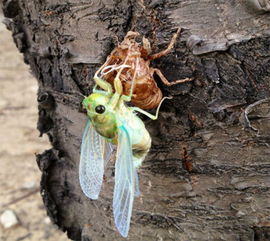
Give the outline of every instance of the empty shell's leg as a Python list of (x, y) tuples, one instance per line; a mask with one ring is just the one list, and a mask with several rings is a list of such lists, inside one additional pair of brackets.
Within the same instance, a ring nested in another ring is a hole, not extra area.
[(159, 58), (168, 54), (172, 49), (173, 48), (177, 38), (181, 30), (181, 28), (178, 28), (176, 33), (173, 36), (167, 48), (164, 50), (160, 52), (149, 56), (150, 61), (151, 60)]
[(179, 80), (174, 80), (176, 81), (169, 82), (159, 69), (153, 68), (152, 69), (153, 72), (151, 73), (156, 73), (160, 78), (163, 83), (168, 86), (171, 86), (177, 84), (188, 82), (193, 80), (193, 78), (187, 78)]

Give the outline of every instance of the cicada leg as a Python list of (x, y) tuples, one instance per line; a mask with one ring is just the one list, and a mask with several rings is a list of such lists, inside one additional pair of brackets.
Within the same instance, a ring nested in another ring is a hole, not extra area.
[(110, 100), (109, 105), (114, 109), (117, 105), (120, 99), (121, 99), (121, 95), (123, 91), (123, 89), (121, 81), (119, 78), (115, 78), (114, 83), (115, 92)]
[(149, 60), (153, 60), (159, 58), (168, 54), (172, 49), (173, 48), (177, 38), (180, 33), (181, 29), (182, 28), (178, 28), (176, 33), (173, 36), (167, 48), (164, 50), (160, 52), (149, 56)]
[(131, 107), (132, 110), (139, 112), (145, 115), (150, 118), (150, 119), (155, 120), (158, 118), (159, 110), (161, 106), (161, 105), (165, 99), (172, 99), (172, 97), (163, 97), (161, 101), (162, 102), (160, 102), (155, 115), (149, 113), (144, 110), (140, 109), (142, 108), (136, 107)]
[(120, 79), (120, 76), (124, 68), (129, 67), (131, 66), (127, 65), (126, 64), (128, 57), (129, 56), (127, 56), (124, 62), (120, 67), (120, 70), (118, 71), (116, 76), (114, 80), (114, 86), (115, 92), (119, 94), (120, 95), (122, 95), (123, 91), (123, 87), (122, 83)]
[(131, 101), (132, 95), (133, 95), (133, 91), (135, 86), (136, 80), (135, 82), (136, 78), (137, 71), (138, 61), (140, 59), (136, 58), (136, 65), (134, 73), (131, 84), (130, 92), (129, 95), (122, 95), (122, 97), (120, 98), (124, 99), (122, 100), (127, 102)]
[(121, 81), (119, 78), (115, 78), (114, 83), (115, 92), (112, 97), (109, 104), (113, 109), (117, 106), (118, 103), (121, 98), (121, 95), (123, 91), (123, 89)]
[[(109, 83), (97, 76), (97, 72), (94, 77), (95, 78), (93, 78), (96, 83), (93, 89), (93, 93), (99, 93), (110, 96), (113, 92), (111, 84)], [(97, 88), (98, 86), (104, 90), (98, 90)]]
[(124, 63), (121, 65), (117, 67), (117, 69), (120, 68), (120, 70), (118, 71), (116, 76), (114, 80), (114, 86), (115, 92), (112, 97), (109, 104), (113, 108), (115, 108), (118, 103), (120, 99), (123, 100), (122, 98), (123, 88), (122, 83), (120, 79), (120, 75), (123, 69), (125, 68), (129, 68), (130, 66), (125, 64), (127, 59), (126, 59)]
[[(110, 60), (110, 55), (106, 60), (105, 62), (96, 72), (93, 79), (94, 79), (95, 83), (96, 83), (93, 89), (93, 93), (99, 93), (110, 96), (113, 92), (111, 84), (99, 77), (99, 74), (102, 70), (108, 63)], [(99, 87), (103, 90), (98, 90), (97, 87)]]
[(152, 68), (151, 70), (153, 75), (153, 73), (156, 73), (158, 75), (161, 80), (165, 85), (170, 86), (182, 83), (193, 81), (193, 78), (188, 78), (177, 80), (170, 82), (169, 82), (159, 69), (155, 68)]
[[(114, 86), (115, 92), (110, 101), (110, 104), (114, 109), (117, 104), (118, 104), (119, 100), (126, 101), (130, 101), (133, 91), (134, 81), (133, 79), (130, 93), (130, 97), (126, 98), (125, 99), (125, 95), (122, 95), (123, 91), (123, 87), (122, 83), (120, 79), (120, 76), (124, 68), (126, 68), (130, 67), (130, 66), (126, 64), (129, 56), (128, 55), (122, 65), (118, 66), (117, 69), (119, 68), (119, 71), (118, 71), (116, 76), (114, 80)], [(136, 76), (136, 69), (135, 72), (134, 76)]]

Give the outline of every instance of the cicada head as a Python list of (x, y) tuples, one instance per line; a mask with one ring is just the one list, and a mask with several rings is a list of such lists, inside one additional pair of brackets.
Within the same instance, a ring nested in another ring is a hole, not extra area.
[(87, 111), (87, 114), (95, 128), (98, 133), (105, 137), (109, 138), (113, 138), (115, 135), (117, 128), (115, 111), (111, 108), (109, 104), (110, 98), (102, 94), (98, 93), (94, 93), (84, 99), (82, 104)]

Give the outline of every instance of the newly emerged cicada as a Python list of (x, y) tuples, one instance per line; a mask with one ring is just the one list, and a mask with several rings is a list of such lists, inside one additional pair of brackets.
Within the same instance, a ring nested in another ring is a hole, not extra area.
[[(112, 51), (101, 68), (101, 72), (103, 75), (103, 79), (112, 84), (114, 83), (115, 76), (118, 74), (123, 86), (123, 92), (126, 96), (130, 91), (133, 78), (134, 80), (134, 88), (131, 101), (133, 105), (143, 109), (149, 109), (156, 108), (162, 100), (162, 93), (157, 85), (153, 76), (155, 72), (164, 84), (169, 86), (194, 80), (191, 78), (187, 78), (170, 82), (166, 78), (159, 69), (150, 67), (150, 61), (161, 57), (169, 53), (172, 49), (180, 32), (180, 27), (172, 38), (167, 48), (159, 53), (151, 54), (150, 42), (145, 38), (143, 38), (143, 45), (142, 45), (136, 41), (136, 37), (141, 35), (137, 32), (129, 31), (122, 42)], [(129, 65), (130, 67), (123, 70), (119, 76), (119, 68), (115, 68), (122, 65)]]
[(113, 87), (99, 76), (100, 70), (96, 72), (94, 79), (96, 84), (92, 94), (83, 100), (83, 105), (87, 112), (88, 120), (84, 132), (82, 140), (79, 173), (80, 185), (85, 195), (91, 199), (98, 199), (103, 180), (104, 168), (111, 155), (113, 148), (113, 144), (117, 146), (116, 160), (115, 165), (115, 182), (113, 200), (113, 212), (116, 227), (122, 236), (127, 237), (129, 229), (134, 197), (139, 194), (139, 186), (136, 168), (139, 167), (149, 151), (151, 144), (151, 138), (142, 121), (133, 111), (138, 111), (153, 119), (157, 118), (158, 110), (155, 116), (148, 113), (136, 107), (128, 107), (125, 102), (130, 101), (134, 84), (134, 77), (133, 79), (129, 95), (123, 95), (123, 87), (119, 77), (122, 71), (126, 68), (131, 68), (127, 65), (111, 66), (111, 68), (117, 68), (118, 73), (114, 80)]

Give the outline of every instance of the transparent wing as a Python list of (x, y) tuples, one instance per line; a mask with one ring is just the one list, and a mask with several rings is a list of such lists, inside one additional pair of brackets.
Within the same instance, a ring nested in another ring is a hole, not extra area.
[(129, 135), (127, 130), (122, 126), (120, 126), (118, 134), (118, 145), (116, 157), (115, 172), (115, 183), (113, 201), (113, 210), (115, 222), (116, 226), (120, 233), (123, 237), (127, 237), (129, 229), (134, 197), (135, 184), (134, 169), (132, 157), (132, 147)]
[(137, 170), (138, 169), (134, 168), (134, 172), (135, 184), (134, 183), (135, 187), (135, 196), (139, 196), (140, 194), (139, 181), (138, 172), (137, 174)]
[(89, 119), (88, 119), (85, 127), (84, 132), (82, 139), (80, 160), (79, 169), (79, 178), (81, 187), (83, 191), (86, 196), (92, 199), (98, 199), (103, 179), (104, 169), (104, 162), (107, 162), (110, 158), (113, 149), (111, 144), (109, 143), (101, 136), (96, 132)]
[(109, 162), (110, 159), (114, 150), (115, 150), (115, 146), (111, 144), (112, 143), (106, 141), (104, 137), (103, 140), (104, 140), (103, 143), (104, 143), (103, 148), (103, 155), (104, 163), (104, 167), (106, 167), (108, 162)]

